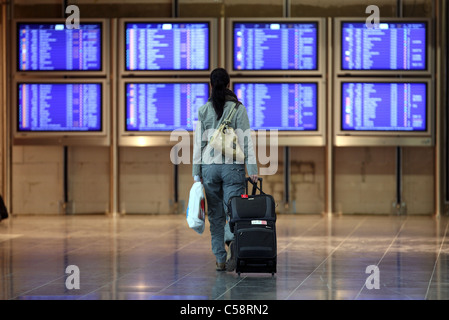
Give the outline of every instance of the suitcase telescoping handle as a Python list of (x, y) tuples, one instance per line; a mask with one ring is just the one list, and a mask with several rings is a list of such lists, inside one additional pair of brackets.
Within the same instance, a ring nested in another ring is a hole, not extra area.
[[(253, 186), (252, 191), (252, 195), (255, 195), (256, 193), (256, 189), (258, 189), (262, 195), (263, 194), (265, 193), (262, 190), (262, 183), (263, 179), (259, 177), (258, 178), (258, 182), (255, 183), (253, 183), (250, 177), (247, 177), (246, 180), (246, 194), (250, 194), (247, 192), (249, 191), (248, 186), (248, 182), (250, 182)], [(258, 183), (260, 184), (260, 187), (257, 186)]]

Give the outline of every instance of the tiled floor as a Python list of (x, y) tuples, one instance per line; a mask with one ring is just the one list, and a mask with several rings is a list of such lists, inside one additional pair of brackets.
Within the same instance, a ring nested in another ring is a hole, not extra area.
[[(273, 277), (269, 274), (238, 274), (215, 271), (215, 261), (210, 249), (210, 236), (207, 228), (202, 236), (187, 228), (185, 216), (129, 216), (15, 216), (0, 223), (0, 299), (76, 299), (129, 300), (133, 299), (250, 300), (299, 300), (309, 299), (332, 300), (355, 299), (422, 299), (443, 300), (449, 299), (449, 217), (409, 216), (360, 216), (280, 215), (277, 222), (278, 244), (278, 273)], [(79, 271), (79, 289), (68, 289), (75, 284), (76, 273), (65, 269), (70, 265), (77, 266)], [(378, 267), (377, 271), (367, 272), (368, 265)], [(376, 289), (376, 278), (379, 285)]]

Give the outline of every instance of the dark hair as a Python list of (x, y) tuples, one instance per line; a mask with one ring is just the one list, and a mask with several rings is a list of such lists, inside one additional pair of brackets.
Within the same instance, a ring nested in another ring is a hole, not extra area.
[(232, 91), (227, 88), (230, 82), (230, 78), (228, 73), (225, 69), (221, 68), (216, 68), (211, 72), (210, 79), (212, 89), (211, 96), (212, 103), (215, 111), (217, 115), (217, 121), (223, 116), (224, 106), (227, 100), (238, 101), (237, 97)]

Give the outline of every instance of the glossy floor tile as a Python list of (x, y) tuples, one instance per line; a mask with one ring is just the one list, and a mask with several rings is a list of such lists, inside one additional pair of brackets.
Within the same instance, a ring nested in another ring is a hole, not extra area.
[[(215, 261), (210, 249), (210, 236), (207, 225), (202, 236), (189, 229), (183, 215), (159, 216), (129, 215), (116, 217), (108, 216), (15, 216), (0, 223), (0, 300), (39, 299), (151, 300), (231, 300), (383, 300), (387, 299), (402, 300), (449, 300), (449, 251), (448, 234), (449, 218), (445, 216), (438, 218), (426, 216), (355, 216), (279, 215), (277, 224), (278, 256), (277, 274), (240, 274), (215, 271)], [(66, 268), (75, 265), (75, 271)]]

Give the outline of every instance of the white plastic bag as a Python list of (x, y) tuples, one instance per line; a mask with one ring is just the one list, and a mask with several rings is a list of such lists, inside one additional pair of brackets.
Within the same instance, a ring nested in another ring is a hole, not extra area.
[(197, 233), (202, 234), (205, 228), (205, 207), (204, 188), (201, 182), (195, 182), (192, 186), (190, 192), (189, 201), (187, 209), (186, 216), (187, 222), (190, 228), (196, 231)]

